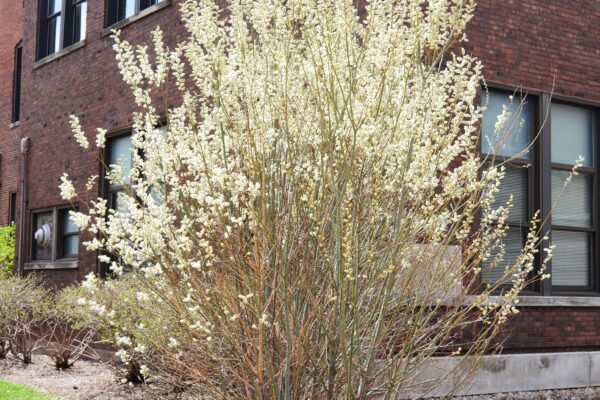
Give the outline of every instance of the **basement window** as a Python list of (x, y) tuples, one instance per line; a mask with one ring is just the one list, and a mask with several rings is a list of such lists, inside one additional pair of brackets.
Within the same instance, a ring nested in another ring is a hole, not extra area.
[(41, 0), (39, 12), (39, 25), (38, 60), (42, 59), (76, 43), (85, 39), (86, 35), (87, 0)]
[(165, 1), (166, 0), (107, 0), (106, 5), (106, 26), (109, 27), (121, 21), (128, 19), (153, 6)]
[(72, 259), (77, 259), (79, 251), (79, 230), (72, 220), (69, 213), (72, 208), (52, 208), (44, 210), (33, 212), (32, 217), (32, 231), (31, 238), (32, 242), (31, 251), (32, 249), (31, 258), (34, 262), (51, 262)]

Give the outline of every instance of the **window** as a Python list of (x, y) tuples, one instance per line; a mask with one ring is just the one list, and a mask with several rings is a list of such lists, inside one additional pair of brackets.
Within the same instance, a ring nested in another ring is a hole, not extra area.
[(107, 27), (115, 24), (120, 21), (127, 19), (150, 7), (159, 3), (164, 0), (107, 0), (106, 7), (107, 12), (106, 19), (106, 25)]
[[(505, 203), (512, 193), (514, 205), (508, 221), (509, 231), (504, 241), (506, 266), (518, 255), (526, 237), (529, 220), (533, 210), (541, 210), (541, 220), (547, 220), (543, 234), (550, 236), (552, 244), (556, 246), (553, 259), (547, 264), (551, 278), (530, 289), (545, 295), (600, 293), (599, 265), (595, 256), (600, 248), (597, 232), (598, 208), (596, 194), (597, 180), (596, 167), (598, 156), (598, 144), (596, 140), (598, 121), (598, 111), (594, 108), (550, 99), (548, 94), (526, 97), (519, 117), (509, 119), (503, 132), (494, 132), (494, 126), (505, 105), (514, 115), (519, 112), (520, 99), (510, 100), (508, 92), (490, 90), (489, 97), (482, 95), (482, 104), (487, 106), (482, 123), (482, 153), (487, 156), (494, 155), (497, 162), (509, 161), (506, 167), (506, 175), (496, 199), (499, 204)], [(495, 282), (503, 275), (501, 268), (483, 264), (483, 282)], [(584, 157), (583, 165), (565, 188), (565, 182), (579, 155)], [(539, 131), (539, 139), (534, 142), (529, 151), (523, 151)], [(544, 127), (538, 122), (544, 120), (546, 109), (550, 114)]]
[(13, 81), (13, 99), (12, 118), (11, 122), (15, 123), (20, 120), (20, 106), (21, 84), (22, 62), (22, 51), (23, 47), (21, 43), (16, 47), (15, 52), (14, 74)]
[(9, 195), (9, 208), (8, 223), (13, 225), (16, 221), (16, 211), (17, 193), (15, 192), (10, 192)]
[(77, 258), (79, 251), (79, 230), (74, 224), (69, 214), (70, 208), (64, 208), (60, 209), (55, 208), (47, 210), (39, 211), (32, 213), (32, 260), (36, 261), (51, 262), (64, 259), (72, 259)]
[[(552, 242), (556, 247), (552, 263), (552, 280), (553, 286), (566, 288), (571, 287), (592, 289), (592, 252), (595, 229), (592, 206), (595, 202), (593, 191), (595, 176), (594, 161), (594, 111), (590, 109), (552, 102), (551, 110), (551, 195), (554, 206), (552, 214)], [(565, 180), (569, 175), (575, 161), (580, 154), (584, 157), (583, 166), (561, 193)]]
[(39, 212), (34, 214), (33, 219), (33, 226), (34, 230), (33, 241), (33, 250), (32, 259), (35, 260), (51, 261), (54, 257), (53, 247), (53, 242), (54, 220), (52, 211), (48, 211), (44, 212)]
[[(120, 135), (109, 139), (106, 149), (107, 150), (105, 158), (108, 166), (113, 165), (120, 165), (123, 171), (124, 181), (125, 184), (129, 183), (129, 176), (132, 166), (131, 137), (131, 133)], [(109, 181), (107, 184), (108, 188), (107, 198), (108, 200), (108, 206), (113, 209), (124, 212), (125, 208), (121, 199), (125, 192), (126, 188), (121, 183)]]
[(79, 230), (70, 217), (69, 210), (64, 209), (59, 211), (59, 221), (58, 232), (60, 233), (59, 242), (59, 254), (60, 258), (76, 258), (78, 254), (79, 240)]
[[(501, 206), (506, 204), (510, 196), (513, 195), (513, 205), (507, 221), (509, 228), (503, 243), (505, 252), (503, 266), (512, 264), (520, 254), (526, 238), (532, 213), (531, 195), (529, 188), (533, 178), (532, 169), (528, 167), (534, 155), (534, 151), (527, 148), (534, 136), (532, 129), (534, 114), (534, 108), (530, 98), (522, 104), (517, 100), (510, 101), (509, 94), (501, 92), (490, 92), (482, 124), (482, 129), (484, 133), (482, 141), (482, 152), (488, 155), (495, 155), (495, 163), (505, 162), (510, 159), (510, 163), (506, 167), (506, 174), (500, 192), (495, 195), (495, 205)], [(497, 254), (493, 254), (490, 260), (482, 266), (483, 278), (485, 282), (496, 282), (503, 276), (504, 270), (500, 266), (493, 268), (491, 262)], [(505, 123), (505, 127), (502, 131), (496, 132), (495, 127), (497, 116), (503, 113), (503, 106), (507, 107), (511, 115)]]
[[(129, 175), (133, 166), (132, 161), (132, 152), (131, 131), (127, 133), (116, 135), (109, 139), (107, 143), (104, 159), (107, 165), (119, 165), (122, 169), (124, 178), (122, 184), (118, 182), (106, 181), (106, 192), (105, 192), (109, 207), (117, 211), (126, 212), (126, 205), (124, 204), (123, 197), (129, 183)], [(167, 187), (163, 184), (161, 188), (151, 186), (148, 193), (158, 205), (164, 201), (163, 196)], [(162, 135), (166, 135), (167, 127), (164, 125), (156, 128)]]
[(86, 33), (87, 0), (40, 0), (39, 27), (38, 60), (57, 52), (66, 47), (85, 39)]

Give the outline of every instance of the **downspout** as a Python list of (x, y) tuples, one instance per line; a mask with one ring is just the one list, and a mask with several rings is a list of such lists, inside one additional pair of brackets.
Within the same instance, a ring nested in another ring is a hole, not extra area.
[(21, 139), (22, 168), (21, 171), (21, 203), (19, 219), (19, 238), (17, 254), (18, 261), (17, 264), (17, 272), (18, 276), (22, 276), (23, 270), (23, 245), (25, 229), (25, 210), (27, 202), (26, 198), (27, 192), (27, 156), (30, 144), (30, 139), (28, 137)]

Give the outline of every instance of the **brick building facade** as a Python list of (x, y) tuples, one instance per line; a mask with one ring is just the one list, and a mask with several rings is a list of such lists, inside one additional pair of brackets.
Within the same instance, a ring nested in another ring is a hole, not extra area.
[[(43, 274), (49, 281), (62, 285), (78, 280), (98, 268), (95, 254), (85, 251), (81, 243), (87, 239), (82, 233), (76, 252), (67, 258), (60, 255), (71, 239), (67, 231), (62, 232), (62, 240), (54, 238), (50, 247), (53, 253), (36, 260), (34, 234), (44, 219), (59, 228), (63, 209), (71, 206), (60, 198), (58, 186), (63, 172), (68, 172), (79, 191), (84, 189), (87, 177), (101, 172), (95, 147), (86, 153), (74, 142), (69, 125), (69, 114), (78, 115), (85, 130), (90, 132), (99, 127), (107, 128), (114, 137), (131, 129), (131, 116), (134, 106), (129, 90), (119, 77), (108, 27), (114, 22), (122, 29), (123, 38), (137, 45), (150, 41), (150, 31), (160, 24), (164, 28), (166, 44), (174, 44), (185, 34), (178, 10), (178, 0), (143, 0), (122, 2), (131, 6), (122, 10), (110, 9), (106, 0), (72, 1), (80, 10), (70, 9), (71, 0), (62, 2), (61, 16), (70, 20), (82, 14), (81, 4), (85, 2), (83, 25), (68, 31), (63, 25), (58, 45), (48, 34), (40, 34), (40, 29), (47, 29), (57, 15), (54, 8), (42, 16), (39, 10), (54, 3), (50, 0), (0, 0), (0, 149), (0, 226), (9, 221), (11, 193), (18, 193), (13, 201), (24, 216), (18, 235), (22, 234), (19, 269), (26, 273), (33, 271)], [(600, 4), (593, 0), (572, 1), (568, 0), (528, 0), (501, 2), (490, 0), (479, 0), (475, 16), (468, 28), (467, 50), (483, 60), (486, 80), (491, 90), (506, 93), (522, 88), (535, 112), (537, 124), (542, 120), (552, 92), (555, 100), (569, 106), (583, 107), (591, 113), (593, 120), (592, 155), (597, 155), (600, 106), (600, 10)], [(547, 352), (600, 350), (600, 260), (595, 257), (599, 251), (597, 206), (593, 206), (590, 225), (576, 232), (590, 236), (589, 261), (589, 282), (574, 289), (548, 282), (535, 288), (522, 301), (521, 313), (511, 321), (504, 348), (506, 352)], [(19, 125), (12, 122), (15, 50), (23, 38), (21, 108)], [(551, 159), (543, 159), (548, 149), (533, 154), (534, 176), (541, 193), (548, 190), (553, 163)], [(598, 178), (593, 165), (589, 168), (593, 183), (591, 203), (600, 204), (597, 198)], [(548, 208), (547, 201), (533, 190), (530, 205)], [(25, 172), (25, 198), (21, 199), (19, 181), (21, 172)], [(29, 146), (25, 156), (20, 153), (20, 141), (29, 137)], [(552, 136), (551, 123), (544, 125), (543, 138)], [(93, 197), (104, 195), (103, 188), (97, 186)]]
[(23, 36), (23, 5), (20, 1), (6, 0), (0, 0), (0, 131), (0, 227), (16, 221), (16, 205), (21, 196), (18, 194), (21, 163), (20, 154), (20, 142), (21, 131), (13, 105), (14, 94), (15, 66)]
[[(598, 137), (598, 115), (600, 103), (600, 26), (597, 22), (600, 17), (600, 4), (595, 1), (554, 0), (550, 1), (530, 0), (502, 2), (479, 0), (474, 18), (468, 28), (469, 42), (466, 49), (481, 59), (484, 65), (484, 74), (491, 91), (495, 88), (511, 90), (522, 88), (527, 95), (526, 101), (536, 109), (538, 122), (545, 119), (548, 108), (546, 103), (552, 93), (552, 102), (585, 108), (593, 112), (592, 147), (597, 149)], [(597, 247), (597, 206), (593, 206), (590, 232), (593, 237), (590, 256), (591, 280), (589, 290), (573, 290), (546, 282), (532, 291), (532, 296), (522, 300), (519, 315), (512, 320), (505, 344), (505, 351), (522, 352), (600, 350), (600, 304), (595, 297), (600, 289), (597, 279), (600, 260), (595, 257)], [(533, 149), (532, 163), (536, 168), (534, 181), (547, 181), (555, 165), (552, 159), (541, 168), (542, 146), (548, 146), (553, 137), (552, 126), (561, 122), (549, 117), (540, 136), (542, 143)], [(548, 208), (538, 192), (530, 190), (533, 206)], [(594, 173), (592, 187), (597, 187), (597, 178)], [(597, 150), (590, 152), (597, 161)], [(590, 202), (598, 204), (598, 199), (594, 196)], [(560, 265), (561, 259), (552, 262)]]
[[(22, 105), (21, 131), (23, 138), (30, 137), (30, 146), (27, 156), (27, 187), (22, 260), (21, 268), (25, 271), (35, 271), (44, 275), (50, 281), (60, 285), (80, 280), (89, 273), (97, 270), (96, 254), (85, 251), (81, 243), (88, 239), (83, 233), (79, 241), (79, 250), (74, 257), (62, 257), (59, 240), (51, 244), (53, 253), (48, 260), (36, 260), (33, 247), (37, 212), (54, 213), (53, 220), (59, 234), (61, 211), (72, 206), (61, 198), (58, 187), (61, 175), (66, 171), (71, 176), (78, 191), (84, 192), (88, 177), (100, 173), (99, 155), (94, 146), (86, 153), (74, 140), (69, 123), (69, 115), (78, 115), (85, 131), (94, 132), (99, 126), (109, 129), (108, 138), (131, 130), (131, 116), (135, 106), (129, 89), (120, 77), (112, 47), (111, 29), (117, 27), (121, 29), (123, 39), (135, 45), (149, 43), (151, 39), (150, 32), (160, 24), (166, 32), (165, 43), (172, 46), (183, 33), (183, 26), (180, 20), (177, 0), (164, 0), (141, 10), (136, 10), (115, 24), (108, 26), (104, 0), (87, 0), (86, 37), (48, 56), (40, 58), (37, 9), (39, 0), (25, 0)], [(101, 186), (97, 185), (87, 201), (103, 195)]]

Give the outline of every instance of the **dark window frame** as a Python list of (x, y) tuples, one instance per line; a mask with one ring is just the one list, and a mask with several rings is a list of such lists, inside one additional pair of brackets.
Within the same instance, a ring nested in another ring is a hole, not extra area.
[(21, 42), (16, 46), (15, 51), (13, 83), (12, 110), (11, 122), (14, 123), (20, 121), (20, 104), (21, 94), (22, 72), (22, 61), (23, 43)]
[(16, 223), (16, 219), (17, 197), (17, 193), (16, 191), (12, 191), (10, 192), (9, 193), (9, 199), (8, 220), (8, 224), (14, 224)]
[[(49, 5), (51, 0), (40, 0), (38, 12), (38, 31), (37, 60), (41, 60), (66, 48), (85, 39), (87, 32), (80, 32), (77, 38), (75, 25), (77, 21), (75, 17), (77, 8), (82, 6), (85, 2), (86, 13), (84, 14), (86, 30), (87, 28), (87, 0), (54, 0), (61, 3), (60, 10), (50, 14)], [(55, 21), (60, 18), (59, 37), (55, 37), (53, 42), (50, 40), (52, 36), (50, 33), (51, 21)]]
[[(63, 244), (63, 236), (80, 236), (82, 231), (63, 233), (63, 225), (61, 217), (70, 211), (77, 211), (79, 207), (63, 206), (57, 206), (33, 210), (31, 211), (30, 226), (30, 238), (31, 242), (30, 249), (31, 262), (50, 263), (61, 261), (77, 260), (79, 256), (79, 249), (81, 245), (79, 240), (77, 254), (63, 254), (62, 246)], [(37, 243), (34, 238), (34, 234), (36, 230), (37, 220), (37, 216), (41, 214), (47, 214), (52, 212), (52, 238), (50, 246), (51, 248), (50, 257), (47, 259), (39, 259), (36, 257)]]
[[(108, 28), (120, 22), (133, 17), (146, 9), (167, 0), (105, 0), (105, 20), (104, 27)], [(120, 13), (122, 5), (125, 5), (125, 10), (128, 1), (134, 2), (134, 10), (132, 15), (126, 16), (124, 11), (122, 15)]]
[[(127, 190), (127, 187), (123, 185), (111, 185), (106, 176), (107, 172), (106, 167), (110, 166), (109, 161), (110, 159), (114, 141), (124, 137), (131, 137), (133, 133), (133, 129), (131, 128), (118, 130), (107, 135), (105, 148), (101, 152), (101, 159), (105, 162), (100, 164), (100, 169), (99, 174), (101, 178), (100, 181), (100, 192), (102, 197), (107, 200), (107, 205), (109, 209), (114, 209), (115, 207), (113, 195), (114, 197), (120, 192)], [(112, 274), (109, 268), (110, 264), (99, 261), (97, 267), (98, 275), (104, 278), (111, 276)], [(101, 254), (108, 256), (111, 260), (115, 260), (114, 256), (104, 250), (101, 250)]]
[[(600, 176), (598, 165), (600, 158), (600, 104), (567, 97), (554, 95), (551, 97), (549, 93), (531, 90), (526, 93), (528, 102), (533, 102), (533, 125), (532, 130), (534, 134), (539, 133), (537, 140), (532, 144), (533, 158), (524, 162), (520, 160), (511, 160), (511, 164), (531, 164), (528, 178), (529, 214), (534, 210), (540, 210), (540, 221), (550, 221), (542, 226), (540, 237), (548, 236), (549, 240), (541, 243), (536, 258), (534, 271), (539, 271), (546, 250), (552, 244), (552, 229), (582, 232), (589, 232), (591, 236), (590, 273), (590, 286), (561, 286), (552, 284), (552, 277), (542, 281), (538, 281), (523, 290), (523, 295), (564, 296), (600, 296), (600, 234), (598, 230), (600, 226), (600, 207), (598, 203), (600, 186)], [(552, 198), (551, 173), (553, 169), (558, 169), (568, 171), (572, 170), (572, 165), (553, 163), (551, 159), (551, 103), (564, 104), (576, 107), (587, 108), (593, 112), (593, 125), (592, 130), (594, 167), (582, 167), (578, 169), (580, 174), (593, 174), (592, 205), (592, 228), (577, 228), (552, 224), (551, 214)], [(516, 98), (519, 94), (514, 87), (498, 84), (488, 84), (488, 90), (508, 95), (514, 94)], [(547, 264), (545, 273), (552, 274), (552, 259)], [(497, 162), (507, 161), (509, 157), (496, 156)], [(482, 159), (488, 156), (479, 148)], [(482, 90), (479, 98), (483, 99), (486, 91)]]
[[(587, 109), (592, 112), (592, 140), (593, 162), (592, 167), (585, 167), (583, 166), (578, 169), (579, 174), (592, 175), (592, 200), (591, 198), (592, 226), (589, 228), (585, 228), (561, 225), (554, 224), (551, 219), (551, 233), (553, 230), (586, 233), (590, 234), (590, 262), (589, 279), (590, 285), (584, 286), (577, 286), (551, 285), (551, 294), (578, 295), (595, 294), (600, 295), (600, 266), (598, 262), (598, 255), (600, 244), (598, 232), (599, 222), (598, 187), (598, 166), (600, 151), (598, 136), (600, 123), (600, 113), (599, 108), (584, 102), (576, 102), (555, 96), (550, 103), (567, 105), (585, 109)], [(551, 175), (552, 170), (571, 171), (574, 164), (564, 164), (551, 161), (550, 155), (548, 155), (549, 165), (548, 169)], [(546, 139), (550, 144), (551, 150), (551, 131), (550, 114), (547, 123), (547, 135)], [(551, 204), (551, 186), (549, 192), (549, 197), (546, 201)], [(552, 283), (552, 278), (550, 278), (548, 283)], [(549, 263), (551, 266), (552, 260)]]
[[(107, 199), (107, 204), (109, 209), (115, 209), (114, 196), (117, 196), (119, 192), (127, 191), (127, 185), (113, 185), (106, 179), (106, 168), (101, 164), (102, 190), (102, 194), (103, 198)], [(104, 149), (103, 156), (104, 163), (108, 166), (109, 159), (110, 161), (114, 140), (132, 136), (133, 132), (131, 128), (119, 131), (118, 131), (107, 136), (106, 141), (106, 145)]]
[[(495, 156), (494, 160), (495, 164), (505, 164), (506, 168), (524, 168), (528, 165), (532, 165), (527, 170), (527, 216), (528, 220), (521, 223), (510, 221), (510, 217), (506, 224), (509, 228), (521, 230), (521, 243), (524, 244), (529, 230), (531, 226), (530, 220), (535, 210), (539, 208), (539, 196), (535, 187), (538, 163), (536, 162), (536, 158), (540, 152), (537, 140), (530, 146), (530, 154), (533, 156), (529, 159), (513, 159), (507, 156)], [(526, 101), (530, 103), (532, 108), (531, 133), (531, 139), (535, 138), (540, 119), (539, 114), (539, 106), (538, 95), (534, 94), (528, 94)], [(516, 102), (519, 94), (513, 89), (489, 87), (489, 91), (499, 93), (507, 96), (514, 95)], [(534, 294), (539, 290), (538, 283), (525, 287), (522, 294)], [(489, 156), (483, 152), (480, 141), (479, 153), (483, 159)], [(500, 285), (500, 290), (508, 288), (510, 284)], [(482, 99), (485, 93), (483, 90), (479, 98)], [(535, 272), (532, 272), (528, 278), (532, 278)], [(486, 284), (482, 280), (482, 289)], [(491, 160), (486, 160), (487, 164), (491, 163)], [(540, 270), (537, 266), (535, 270)], [(538, 264), (537, 258), (535, 263)]]
[[(80, 232), (78, 228), (76, 231), (66, 231), (64, 224), (64, 217), (67, 216), (72, 209), (70, 208), (63, 208), (57, 210), (57, 219), (56, 223), (57, 227), (57, 233), (56, 237), (57, 243), (57, 259), (74, 259), (78, 258), (79, 252), (75, 253), (65, 253), (64, 248), (65, 238), (70, 238), (75, 236), (80, 237)], [(79, 245), (79, 238), (78, 240), (78, 247)]]

